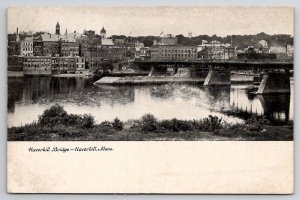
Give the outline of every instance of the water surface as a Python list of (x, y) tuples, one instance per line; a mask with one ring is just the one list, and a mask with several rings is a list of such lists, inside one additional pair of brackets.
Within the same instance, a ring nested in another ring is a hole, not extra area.
[(27, 77), (23, 78), (8, 78), (8, 121), (9, 127), (14, 126), (19, 126), (36, 121), (43, 111), (55, 103), (61, 104), (69, 113), (78, 114), (82, 114), (91, 113), (95, 118), (97, 123), (106, 120), (113, 120), (116, 116), (122, 120), (137, 119), (147, 113), (151, 113), (159, 119), (169, 119), (173, 118), (184, 119), (198, 119), (213, 115), (221, 117), (226, 121), (234, 123), (243, 121), (241, 118), (226, 114), (224, 111), (238, 111), (255, 115), (262, 115), (272, 120), (278, 120), (285, 121), (293, 119), (294, 96), (293, 87), (290, 95), (268, 95), (260, 96), (248, 94), (246, 90), (247, 85), (233, 85), (229, 87), (204, 87), (199, 84), (176, 84), (154, 85), (132, 86), (95, 86), (93, 78), (72, 77), (74, 78), (50, 77)]

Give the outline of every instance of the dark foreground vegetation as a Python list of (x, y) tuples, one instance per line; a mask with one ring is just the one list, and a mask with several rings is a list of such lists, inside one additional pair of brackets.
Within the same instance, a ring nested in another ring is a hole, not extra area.
[(93, 116), (89, 115), (80, 115), (68, 114), (61, 105), (55, 104), (44, 112), (38, 119), (38, 121), (21, 127), (13, 127), (8, 129), (8, 140), (11, 141), (85, 141), (123, 141), (170, 140), (225, 140), (229, 141), (234, 140), (267, 140), (272, 141), (289, 140), (293, 140), (293, 123), (282, 126), (276, 126), (269, 123), (265, 123), (266, 119), (255, 117), (250, 118), (243, 123), (235, 124), (230, 124), (215, 116), (210, 115), (206, 118), (197, 120), (181, 120), (177, 119), (165, 120), (157, 120), (153, 115), (149, 114), (144, 115), (140, 120), (131, 120), (123, 122), (117, 118), (112, 121), (106, 121), (96, 124)]

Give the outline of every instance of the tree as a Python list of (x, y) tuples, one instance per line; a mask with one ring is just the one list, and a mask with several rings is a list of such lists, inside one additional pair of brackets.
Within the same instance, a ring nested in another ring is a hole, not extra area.
[(91, 30), (87, 31), (83, 31), (85, 32), (83, 34), (89, 37), (95, 37), (95, 31)]

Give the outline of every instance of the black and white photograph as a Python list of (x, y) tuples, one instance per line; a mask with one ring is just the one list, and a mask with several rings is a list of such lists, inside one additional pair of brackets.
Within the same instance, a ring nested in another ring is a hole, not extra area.
[(276, 141), (293, 140), (294, 97), (293, 58), (294, 51), (293, 20), (293, 10), (288, 7), (269, 7), (265, 8), (249, 7), (200, 7), (180, 8), (168, 7), (146, 8), (73, 8), (33, 9), (20, 7), (8, 9), (8, 141), (179, 141), (196, 141), (200, 140), (217, 141), (253, 140)]

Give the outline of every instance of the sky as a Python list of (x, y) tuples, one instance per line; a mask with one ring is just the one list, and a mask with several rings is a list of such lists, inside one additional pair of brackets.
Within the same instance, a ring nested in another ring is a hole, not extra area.
[(14, 33), (17, 27), (22, 31), (46, 31), (51, 33), (55, 33), (55, 26), (58, 21), (60, 25), (62, 34), (67, 29), (69, 34), (74, 31), (82, 33), (84, 29), (89, 30), (94, 30), (99, 34), (102, 27), (105, 27), (108, 36), (113, 35), (124, 35), (141, 36), (152, 35), (159, 36), (163, 31), (162, 35), (169, 34), (177, 35), (182, 34), (187, 36), (190, 31), (194, 37), (202, 34), (223, 36), (235, 34), (256, 34), (262, 32), (269, 34), (287, 34), (294, 35), (294, 17), (293, 8), (289, 7), (63, 7), (12, 7), (8, 9), (8, 33)]

